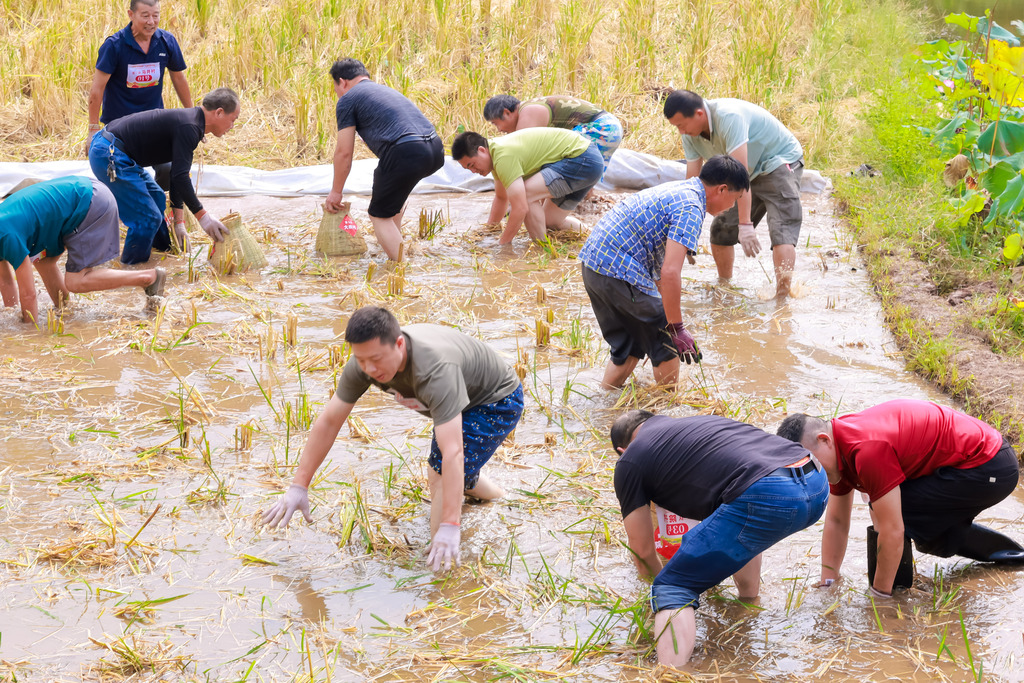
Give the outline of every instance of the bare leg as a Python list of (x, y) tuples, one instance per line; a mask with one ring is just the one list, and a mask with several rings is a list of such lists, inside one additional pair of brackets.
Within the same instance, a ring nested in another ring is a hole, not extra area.
[(533, 201), (528, 203), (527, 214), (524, 219), (524, 224), (530, 237), (535, 240), (544, 240), (546, 235), (545, 213), (541, 201)]
[(76, 273), (65, 273), (65, 281), (69, 292), (80, 293), (108, 290), (131, 286), (145, 287), (153, 283), (156, 277), (155, 269), (132, 271), (125, 271), (102, 268), (88, 268)]
[(658, 365), (653, 367), (652, 369), (656, 383), (662, 386), (674, 387), (678, 380), (680, 361), (678, 357), (665, 361)]
[(607, 366), (601, 384), (602, 389), (616, 389), (621, 388), (632, 373), (639, 361), (637, 357), (629, 357), (623, 365), (616, 365), (610, 361)]
[(794, 245), (778, 245), (773, 248), (772, 253), (775, 269), (777, 289), (776, 296), (785, 296), (789, 295), (792, 276), (795, 266), (796, 254)]
[(18, 305), (18, 290), (13, 268), (7, 261), (0, 261), (0, 294), (2, 297), (4, 306), (11, 307)]
[(718, 272), (720, 278), (728, 279), (732, 277), (733, 273), (733, 266), (735, 254), (735, 247), (711, 244), (711, 250)]
[(402, 214), (401, 212), (395, 216), (387, 218), (383, 218), (370, 216), (373, 227), (374, 233), (378, 242), (389, 258), (389, 259), (397, 261), (399, 257), (400, 246), (403, 240), (399, 227)]
[(465, 491), (466, 495), (482, 500), (493, 500), (501, 498), (505, 496), (505, 491), (499, 486), (483, 474), (480, 473), (476, 486)]
[(659, 664), (674, 667), (681, 667), (688, 663), (694, 647), (696, 635), (694, 609), (690, 607), (680, 609), (662, 610), (657, 612), (655, 616), (655, 636), (657, 640), (657, 653)]
[(742, 568), (733, 575), (734, 582), (741, 601), (750, 602), (757, 598), (759, 594), (762, 554), (759, 554), (753, 558)]
[[(570, 215), (570, 211), (558, 207), (550, 200), (544, 202), (544, 218), (546, 227), (550, 229), (557, 229), (563, 226)], [(574, 227), (572, 224), (564, 227)], [(577, 225), (580, 223), (575, 221)]]

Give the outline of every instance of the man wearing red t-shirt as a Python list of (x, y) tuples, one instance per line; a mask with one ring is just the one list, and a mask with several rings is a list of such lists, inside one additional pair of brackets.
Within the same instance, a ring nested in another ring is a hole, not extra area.
[[(980, 512), (1000, 502), (1014, 490), (1019, 478), (1019, 464), (1015, 451), (999, 432), (982, 421), (946, 407), (925, 401), (900, 399), (828, 421), (803, 414), (789, 415), (779, 427), (778, 434), (803, 445), (819, 459), (829, 476), (830, 492), (822, 543), (822, 585), (828, 585), (838, 578), (848, 539), (854, 489), (867, 494), (877, 539), (877, 562), (873, 575), (868, 566), (872, 594), (889, 597), (904, 553), (905, 536), (913, 540), (919, 551), (942, 557), (957, 555), (984, 562), (1024, 563), (1024, 549), (1008, 537), (972, 521)], [(869, 547), (875, 534), (869, 533)]]

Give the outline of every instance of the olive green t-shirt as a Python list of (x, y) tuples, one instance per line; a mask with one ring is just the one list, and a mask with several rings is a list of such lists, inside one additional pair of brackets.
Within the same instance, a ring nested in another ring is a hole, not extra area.
[(575, 97), (562, 95), (555, 95), (535, 98), (521, 103), (520, 108), (531, 105), (540, 105), (548, 107), (551, 118), (548, 126), (559, 128), (572, 129), (579, 125), (588, 123), (604, 112), (601, 108), (589, 102)]
[(381, 383), (364, 374), (354, 356), (347, 362), (338, 381), (337, 396), (347, 403), (355, 403), (372, 384), (394, 396), (398, 403), (431, 418), (436, 425), (446, 423), (467, 409), (499, 401), (513, 392), (520, 384), (518, 377), (503, 359), (485, 343), (451, 328), (432, 324), (415, 324), (404, 327), (402, 331), (407, 343), (407, 360), (404, 368), (389, 382)]
[(591, 143), (589, 139), (573, 131), (559, 128), (540, 128), (536, 127), (521, 130), (487, 141), (493, 165), (492, 173), (506, 189), (519, 178), (531, 176), (539, 171), (543, 166), (563, 159), (576, 157), (586, 151)]

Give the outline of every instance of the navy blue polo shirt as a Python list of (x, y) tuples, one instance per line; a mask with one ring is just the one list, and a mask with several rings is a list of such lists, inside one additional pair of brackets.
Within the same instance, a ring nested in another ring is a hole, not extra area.
[(183, 71), (187, 68), (183, 55), (177, 42), (173, 35), (158, 28), (151, 39), (148, 52), (143, 52), (133, 35), (130, 24), (122, 30), (106, 38), (99, 50), (96, 69), (111, 75), (104, 91), (100, 121), (105, 124), (131, 113), (163, 108), (162, 90), (165, 68), (174, 71)]

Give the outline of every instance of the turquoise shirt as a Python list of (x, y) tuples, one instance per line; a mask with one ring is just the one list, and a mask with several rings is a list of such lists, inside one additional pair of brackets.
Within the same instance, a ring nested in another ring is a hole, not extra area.
[(86, 217), (93, 198), (93, 186), (90, 178), (79, 176), (68, 176), (34, 184), (17, 192), (0, 204), (0, 260), (9, 262), (14, 268), (19, 268), (28, 256), (40, 258), (59, 255), (65, 250), (63, 238), (77, 229)]
[(751, 180), (762, 174), (767, 174), (785, 164), (791, 164), (801, 159), (803, 155), (801, 145), (792, 133), (768, 111), (757, 105), (738, 99), (724, 98), (704, 101), (710, 128), (710, 140), (700, 136), (681, 135), (686, 161), (706, 160), (717, 155), (729, 155), (742, 145), (747, 143), (747, 165)]

